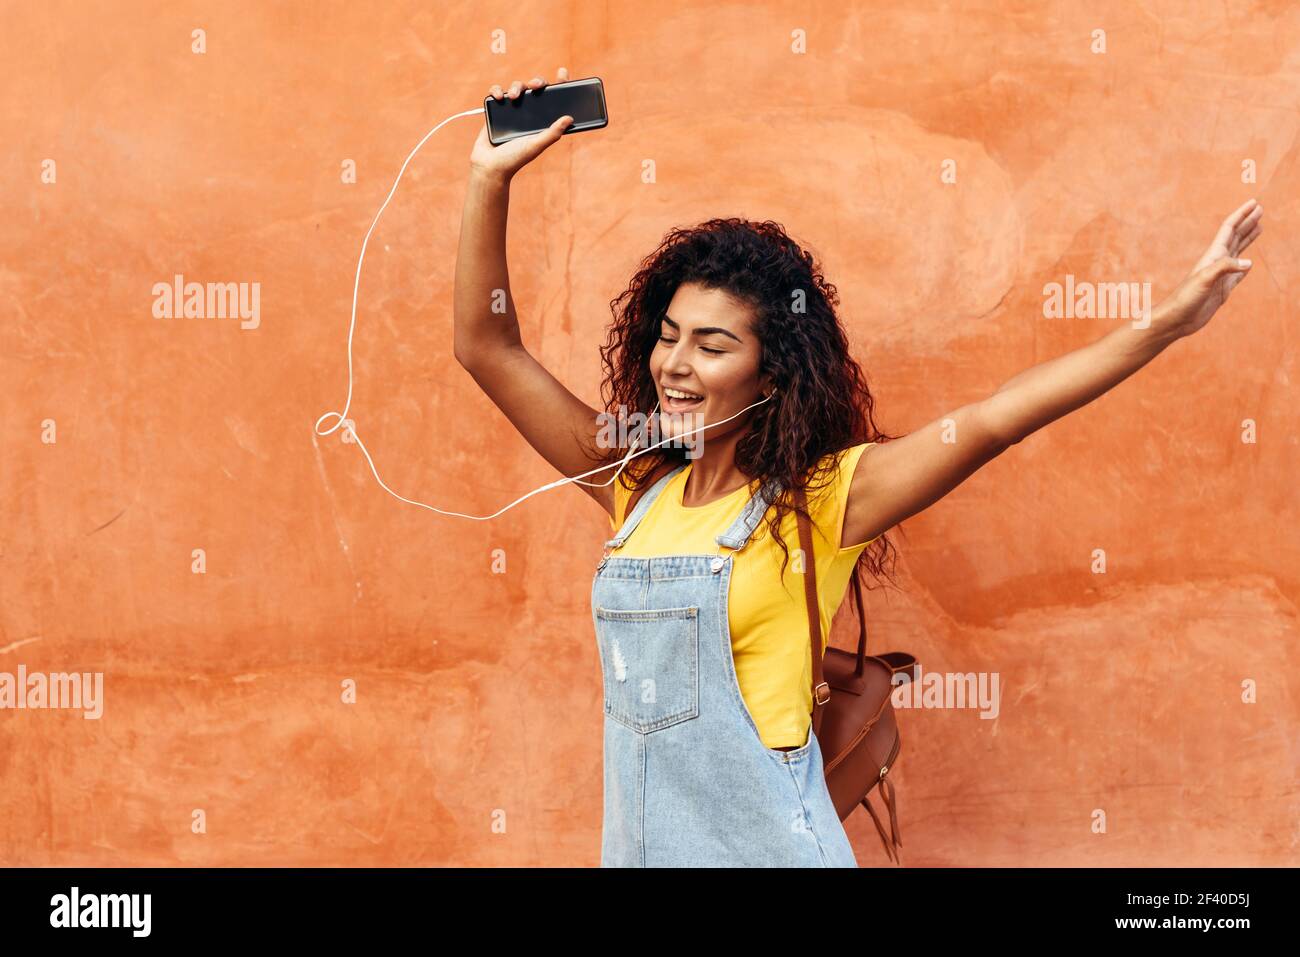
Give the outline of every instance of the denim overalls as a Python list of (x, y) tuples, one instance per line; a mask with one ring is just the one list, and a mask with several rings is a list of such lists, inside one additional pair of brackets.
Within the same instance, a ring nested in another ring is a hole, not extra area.
[(731, 527), (717, 538), (719, 553), (623, 559), (609, 554), (623, 545), (667, 483), (685, 466), (679, 466), (646, 491), (615, 537), (608, 541), (593, 580), (592, 605), (604, 690), (604, 804), (601, 867), (858, 867), (857, 862), (826, 787), (819, 744), (810, 727), (805, 745), (790, 751), (768, 749), (762, 741), (737, 684), (728, 619), (728, 590), (734, 558), (723, 550), (742, 550), (767, 511), (768, 495), (754, 494)]

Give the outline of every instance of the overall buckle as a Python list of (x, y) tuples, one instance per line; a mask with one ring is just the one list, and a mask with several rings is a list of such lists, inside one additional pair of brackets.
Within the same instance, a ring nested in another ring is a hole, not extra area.
[(602, 557), (596, 568), (597, 572), (603, 569), (608, 561), (613, 549), (608, 543), (604, 548)]

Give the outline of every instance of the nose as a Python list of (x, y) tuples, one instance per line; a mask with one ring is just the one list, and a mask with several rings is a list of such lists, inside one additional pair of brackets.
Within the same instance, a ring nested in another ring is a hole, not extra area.
[(680, 339), (672, 345), (662, 367), (662, 371), (668, 373), (677, 378), (689, 378), (691, 374), (691, 368), (688, 361), (689, 353), (689, 347), (684, 348), (684, 339)]

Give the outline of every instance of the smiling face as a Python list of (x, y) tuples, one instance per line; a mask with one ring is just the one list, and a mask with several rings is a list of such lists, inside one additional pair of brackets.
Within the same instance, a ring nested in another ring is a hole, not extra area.
[[(649, 370), (656, 386), (661, 412), (660, 430), (665, 438), (724, 420), (762, 398), (772, 385), (766, 377), (760, 377), (761, 343), (750, 327), (752, 311), (723, 291), (705, 288), (692, 282), (679, 286), (660, 321), (659, 338), (649, 360)], [(688, 436), (684, 441), (696, 443), (745, 429), (749, 417), (744, 415), (727, 424)]]

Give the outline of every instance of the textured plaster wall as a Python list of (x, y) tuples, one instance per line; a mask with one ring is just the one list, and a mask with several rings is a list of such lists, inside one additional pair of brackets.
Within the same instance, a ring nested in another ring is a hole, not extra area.
[[(58, 710), (0, 710), (0, 863), (11, 865), (592, 865), (598, 862), (601, 801), (600, 677), (587, 599), (607, 518), (576, 488), (545, 493), (489, 523), (443, 517), (384, 495), (355, 445), (313, 436), (312, 422), (345, 400), (347, 326), (359, 245), (407, 152), (442, 117), (480, 105), (489, 84), (556, 70), (604, 78), (612, 121), (606, 130), (567, 137), (514, 182), (509, 241), (512, 286), (529, 348), (574, 393), (595, 404), (607, 305), (667, 229), (723, 214), (778, 220), (822, 259), (888, 430), (902, 433), (989, 392), (1023, 368), (1097, 339), (1114, 321), (1043, 318), (1043, 285), (1066, 279), (1151, 281), (1157, 299), (1174, 287), (1231, 208), (1256, 195), (1268, 211), (1251, 278), (1214, 322), (1098, 401), (1016, 446), (897, 535), (903, 592), (870, 595), (872, 650), (911, 650), (929, 671), (999, 672), (1003, 697), (995, 721), (968, 710), (905, 711), (897, 788), (908, 865), (1294, 865), (1300, 862), (1295, 310), (1300, 13), (1291, 3), (820, 3), (75, 3), (9, 4), (0, 38), (0, 209), (0, 670), (103, 672), (103, 717)], [(401, 494), (451, 510), (486, 515), (554, 477), (451, 355), (451, 281), (475, 117), (448, 124), (413, 161), (370, 243), (358, 309), (353, 416), (384, 480)], [(189, 281), (260, 283), (260, 322), (154, 318), (152, 286), (179, 273)], [(864, 867), (886, 863), (869, 819), (860, 810), (846, 825)], [(835, 642), (850, 644), (852, 623), (841, 614)]]

